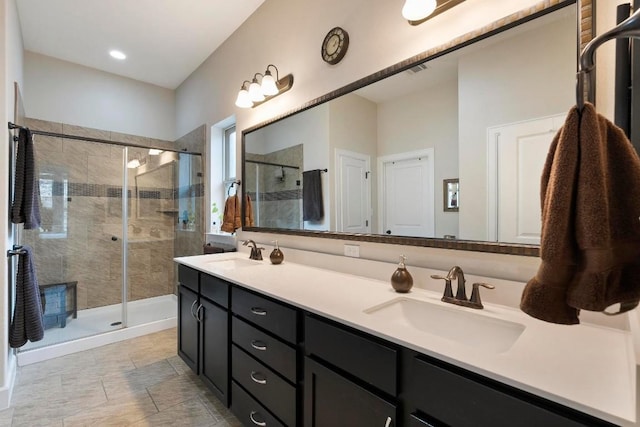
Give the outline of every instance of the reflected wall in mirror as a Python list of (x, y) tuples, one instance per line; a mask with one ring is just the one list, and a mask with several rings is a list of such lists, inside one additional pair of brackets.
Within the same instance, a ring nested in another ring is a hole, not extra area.
[[(539, 178), (549, 145), (569, 108), (575, 104), (575, 75), (577, 56), (577, 5), (569, 1), (536, 17), (435, 58), (421, 61), (400, 72), (389, 70), (389, 77), (324, 102), (320, 102), (307, 109), (243, 132), (244, 183), (257, 183), (245, 188), (261, 210), (251, 230), (276, 232), (288, 230), (326, 231), (340, 239), (343, 234), (403, 236), (500, 243), (514, 246), (540, 243)], [(325, 215), (320, 221), (302, 221), (301, 171), (325, 168), (330, 172), (322, 175), (322, 199)], [(440, 200), (451, 202), (440, 182), (458, 175), (460, 190), (456, 195), (457, 210), (440, 208)], [(262, 172), (256, 172), (255, 160), (286, 166), (264, 166)], [(278, 167), (286, 174), (285, 182), (278, 182)], [(296, 157), (286, 157), (289, 151), (296, 151)]]

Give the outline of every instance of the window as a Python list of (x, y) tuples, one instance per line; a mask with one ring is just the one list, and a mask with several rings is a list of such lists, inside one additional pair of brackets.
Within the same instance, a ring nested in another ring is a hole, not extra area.
[(224, 163), (223, 166), (225, 184), (236, 179), (236, 129), (235, 125), (225, 129), (223, 139), (223, 159)]

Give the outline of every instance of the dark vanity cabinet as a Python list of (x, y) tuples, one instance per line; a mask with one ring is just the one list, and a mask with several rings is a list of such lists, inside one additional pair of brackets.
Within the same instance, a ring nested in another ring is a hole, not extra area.
[(178, 330), (178, 354), (193, 371), (199, 375), (202, 380), (208, 387), (225, 405), (229, 404), (229, 299), (229, 284), (225, 281), (184, 266), (179, 266), (179, 279), (180, 285), (178, 291), (179, 317)]
[(405, 407), (406, 425), (410, 427), (427, 426), (451, 426), (470, 427), (483, 426), (510, 427), (515, 425), (525, 427), (553, 426), (558, 427), (570, 427), (604, 425), (612, 425), (604, 422), (482, 376), (445, 363), (405, 348), (402, 363), (403, 380), (403, 400)]
[(567, 427), (612, 425), (583, 413), (369, 334), (341, 323), (299, 309), (277, 300), (181, 265), (179, 271), (178, 302), (179, 306), (178, 351), (180, 356), (245, 426), (363, 427), (522, 426), (542, 426)]
[(182, 359), (194, 372), (198, 373), (199, 347), (199, 324), (195, 312), (198, 306), (199, 292), (199, 273), (195, 270), (180, 265), (178, 271), (179, 275), (178, 298), (178, 354)]
[(393, 346), (371, 337), (360, 334), (329, 321), (313, 316), (306, 316), (305, 324), (304, 427), (343, 427), (398, 426), (397, 383), (398, 350)]
[(239, 288), (233, 287), (232, 292), (232, 398), (231, 409), (244, 425), (291, 426), (299, 425), (299, 407), (297, 350), (298, 340), (298, 311), (290, 306)]

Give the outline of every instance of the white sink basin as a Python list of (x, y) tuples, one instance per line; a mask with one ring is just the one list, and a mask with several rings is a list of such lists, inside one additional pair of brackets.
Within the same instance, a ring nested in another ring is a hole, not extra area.
[(402, 297), (384, 303), (364, 310), (368, 314), (385, 319), (390, 322), (443, 338), (447, 340), (477, 349), (495, 353), (502, 353), (508, 351), (521, 335), (525, 328), (522, 324), (478, 314), (468, 308), (462, 309), (455, 307), (450, 308), (425, 301)]
[(226, 270), (232, 270), (234, 269), (248, 267), (261, 265), (264, 262), (249, 259), (237, 258), (232, 259), (227, 259), (217, 260), (215, 259), (205, 262), (207, 266), (213, 269)]

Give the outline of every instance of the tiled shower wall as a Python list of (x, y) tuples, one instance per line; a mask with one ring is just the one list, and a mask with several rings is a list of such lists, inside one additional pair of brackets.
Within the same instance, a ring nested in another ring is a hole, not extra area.
[[(34, 139), (39, 173), (50, 173), (53, 180), (53, 196), (50, 201), (42, 200), (43, 230), (23, 230), (21, 242), (34, 248), (38, 280), (41, 285), (77, 281), (78, 309), (91, 308), (122, 302), (122, 189), (123, 147), (97, 143), (36, 135)], [(147, 158), (147, 164), (137, 169), (128, 169), (128, 222), (127, 235), (129, 242), (127, 250), (128, 274), (128, 300), (134, 300), (173, 293), (175, 286), (174, 256), (176, 252), (177, 206), (179, 189), (172, 184), (171, 174), (178, 176), (178, 163), (171, 162), (173, 154), (163, 153), (164, 158), (148, 156), (146, 149), (129, 148), (129, 160), (137, 155)], [(131, 143), (160, 148), (175, 148), (174, 142), (153, 139), (27, 118), (25, 124), (32, 129)], [(201, 248), (202, 230), (191, 233), (190, 240), (197, 240)], [(145, 177), (144, 188), (136, 188), (136, 175)], [(162, 161), (169, 162), (163, 173), (155, 172)], [(47, 209), (47, 202), (55, 208)], [(52, 223), (52, 210), (56, 219)]]
[[(258, 165), (247, 162), (245, 171), (246, 189), (252, 200), (256, 226), (295, 229), (302, 229), (302, 190), (303, 144), (294, 146), (263, 155), (246, 153), (246, 160), (252, 160), (298, 167), (298, 169), (284, 168), (283, 178), (278, 177), (282, 172), (280, 167), (260, 164)], [(256, 183), (259, 191), (256, 195)]]

